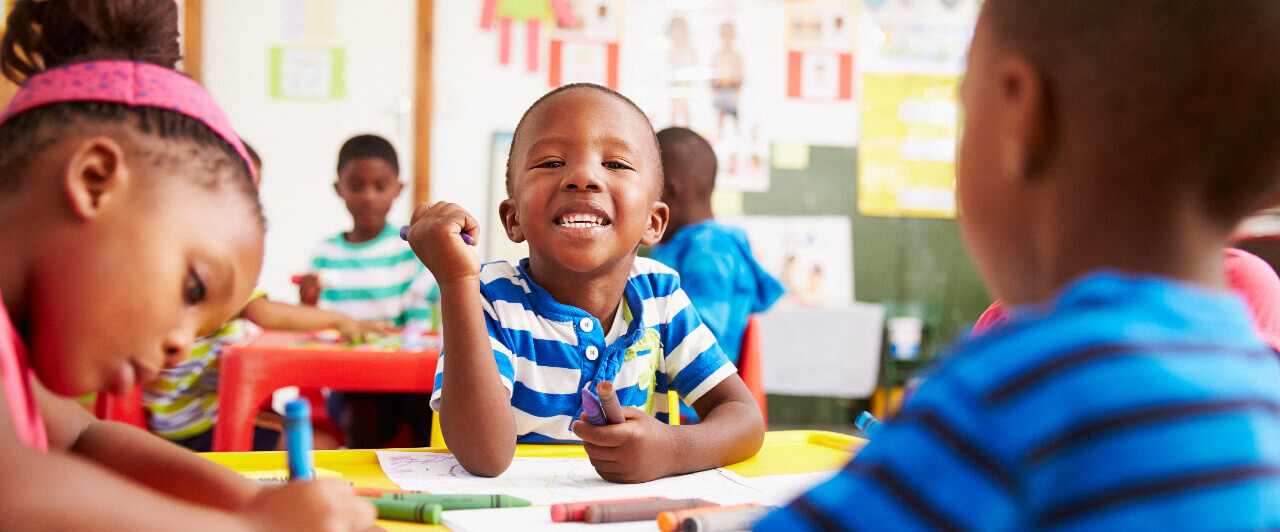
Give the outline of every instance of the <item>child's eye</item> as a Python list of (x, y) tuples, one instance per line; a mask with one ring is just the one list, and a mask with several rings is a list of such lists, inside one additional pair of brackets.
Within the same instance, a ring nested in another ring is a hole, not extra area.
[(546, 161), (535, 166), (535, 168), (559, 168), (564, 166), (564, 163), (561, 161)]
[(617, 170), (626, 170), (631, 168), (624, 164), (614, 161), (610, 161), (603, 164), (606, 168)]
[(189, 271), (184, 282), (183, 293), (184, 302), (189, 305), (195, 305), (205, 300), (206, 296), (205, 284), (201, 281), (194, 271)]

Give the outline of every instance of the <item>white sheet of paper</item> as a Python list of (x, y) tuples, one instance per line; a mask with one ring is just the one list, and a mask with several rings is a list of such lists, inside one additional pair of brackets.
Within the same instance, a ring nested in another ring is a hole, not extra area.
[(654, 496), (662, 496), (674, 499), (687, 498), (700, 498), (713, 501), (723, 498), (735, 500), (754, 500), (763, 494), (759, 487), (748, 479), (722, 468), (662, 479), (640, 484), (614, 484), (601, 478), (585, 457), (516, 457), (506, 472), (495, 478), (476, 477), (466, 472), (451, 454), (427, 452), (375, 451), (385, 475), (402, 489), (448, 494), (499, 493), (527, 499), (534, 505), (549, 505), (554, 503)]
[(446, 511), (442, 515), (443, 524), (453, 532), (474, 532), (500, 530), (528, 532), (552, 532), (573, 530), (611, 532), (652, 532), (657, 529), (653, 520), (613, 523), (590, 524), (582, 522), (556, 523), (551, 520), (549, 506), (533, 506), (533, 507)]

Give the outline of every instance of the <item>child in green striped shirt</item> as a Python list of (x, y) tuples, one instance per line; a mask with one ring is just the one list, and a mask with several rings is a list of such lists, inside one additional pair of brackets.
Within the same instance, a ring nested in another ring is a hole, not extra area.
[[(379, 320), (407, 329), (426, 331), (432, 328), (432, 304), (438, 297), (434, 279), (404, 241), (399, 238), (398, 228), (387, 223), (387, 214), (403, 187), (398, 176), (398, 159), (394, 148), (386, 139), (373, 135), (359, 135), (348, 140), (339, 151), (335, 189), (353, 218), (353, 228), (320, 242), (313, 254), (312, 273), (299, 279), (300, 299), (305, 303), (363, 320)], [(415, 445), (428, 445), (431, 415), (426, 394), (389, 394), (334, 392), (330, 393), (328, 409), (343, 431), (349, 448), (373, 448), (395, 435), (401, 421), (409, 422)]]

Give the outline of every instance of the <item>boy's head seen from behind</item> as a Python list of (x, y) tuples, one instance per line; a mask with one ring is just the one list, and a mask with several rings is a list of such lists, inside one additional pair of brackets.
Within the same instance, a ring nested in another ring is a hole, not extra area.
[(686, 128), (672, 126), (657, 133), (664, 173), (664, 181), (662, 199), (671, 209), (670, 225), (664, 236), (664, 241), (683, 227), (711, 217), (711, 197), (714, 189), (717, 170), (716, 154), (710, 144), (698, 134)]
[(562, 271), (585, 272), (607, 266), (634, 253), (640, 243), (657, 243), (667, 223), (667, 207), (659, 201), (663, 178), (662, 165), (655, 135), (647, 117), (633, 102), (615, 91), (593, 84), (573, 84), (549, 92), (527, 110), (516, 128), (507, 165), (507, 186), (509, 198), (499, 206), (502, 221), (511, 240), (529, 242), (531, 262)]
[[(30, 270), (18, 303), (6, 292), (6, 306), (30, 348), (30, 360), (37, 374), (52, 391), (70, 396), (146, 382), (162, 367), (182, 361), (195, 338), (211, 332), (244, 304), (256, 280), (262, 260), (264, 221), (250, 169), (231, 144), (202, 121), (173, 110), (104, 101), (73, 101), (39, 106), (15, 115), (0, 127), (0, 213), (15, 224), (21, 237), (41, 245), (27, 247), (25, 263), (12, 266)], [(80, 0), (16, 1), (7, 20), (7, 30), (0, 48), (0, 68), (15, 82), (51, 69), (92, 60), (127, 60), (151, 63), (172, 69), (179, 56), (176, 7), (171, 0), (123, 0), (92, 2)]]
[(362, 235), (376, 235), (384, 229), (387, 215), (394, 200), (404, 188), (398, 177), (399, 167), (396, 151), (390, 142), (376, 135), (358, 135), (346, 141), (340, 149), (337, 167), (338, 179), (334, 186), (336, 192), (343, 200), (353, 219), (355, 232)]
[[(1030, 288), (1038, 275), (1055, 276), (1043, 267), (1071, 241), (1077, 256), (1120, 256), (1118, 235), (1148, 233), (1149, 240), (1128, 239), (1158, 249), (1176, 248), (1194, 233), (1204, 242), (1225, 235), (1244, 215), (1263, 206), (1275, 190), (1280, 167), (1280, 4), (1271, 0), (1204, 2), (1191, 0), (1084, 2), (1037, 0), (987, 0), (981, 12), (961, 93), (965, 121), (957, 165), (957, 192), (961, 224), (970, 252), (995, 295), (1018, 303), (1045, 296)], [(1096, 232), (1097, 242), (1080, 242), (1079, 234)], [(1110, 230), (1095, 226), (1099, 219), (1113, 223)], [(1126, 264), (1097, 264), (1101, 267), (1125, 268)]]

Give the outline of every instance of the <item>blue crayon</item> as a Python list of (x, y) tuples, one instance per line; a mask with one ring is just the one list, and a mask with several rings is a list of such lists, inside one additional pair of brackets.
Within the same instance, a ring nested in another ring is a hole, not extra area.
[(315, 478), (314, 466), (312, 453), (313, 449), (312, 428), (310, 417), (310, 404), (304, 399), (296, 399), (286, 404), (284, 420), (288, 469), (291, 480), (311, 480)]
[[(466, 244), (471, 245), (475, 245), (475, 240), (470, 234), (466, 233), (461, 233), (460, 235), (462, 239)], [(410, 226), (405, 224), (400, 230), (400, 235), (401, 239), (407, 241), (408, 239), (408, 233)]]
[(599, 399), (591, 389), (591, 384), (589, 381), (581, 391), (584, 412), (586, 415), (589, 423), (596, 426), (604, 426), (608, 423), (601, 407)]
[(883, 424), (868, 412), (863, 411), (855, 420), (855, 426), (861, 430), (870, 438), (874, 438), (881, 428)]

